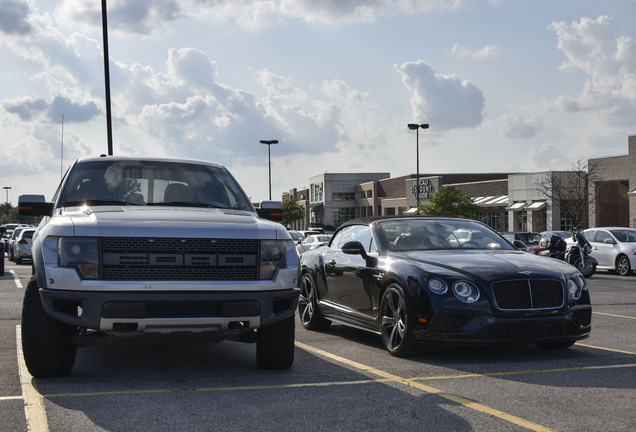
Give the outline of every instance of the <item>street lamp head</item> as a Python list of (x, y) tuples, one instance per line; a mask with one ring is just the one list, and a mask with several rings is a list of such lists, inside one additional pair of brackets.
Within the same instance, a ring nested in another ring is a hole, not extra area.
[(412, 130), (416, 130), (420, 128), (424, 129), (428, 129), (429, 128), (429, 124), (407, 124), (408, 128)]
[(271, 145), (272, 144), (277, 144), (278, 142), (278, 140), (260, 140), (260, 143), (263, 144)]

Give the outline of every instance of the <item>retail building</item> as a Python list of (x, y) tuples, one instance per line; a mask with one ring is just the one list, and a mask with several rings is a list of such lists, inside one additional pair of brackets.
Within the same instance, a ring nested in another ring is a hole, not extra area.
[[(553, 197), (547, 197), (538, 185), (563, 185), (571, 175), (573, 171), (551, 171), (535, 173), (468, 173), (422, 174), (391, 178), (389, 173), (326, 173), (310, 177), (308, 189), (292, 189), (283, 195), (283, 200), (296, 199), (306, 210), (305, 220), (297, 222), (293, 228), (302, 229), (317, 225), (333, 229), (351, 218), (380, 215), (395, 215), (416, 212), (418, 200), (422, 204), (427, 204), (430, 197), (442, 186), (453, 186), (472, 198), (481, 208), (478, 219), (500, 232), (563, 230), (569, 230), (575, 222), (562, 211), (563, 204)], [(628, 137), (628, 155), (589, 159), (586, 166), (594, 167), (593, 183), (589, 186), (589, 214), (584, 215), (583, 226), (623, 226), (636, 227), (636, 135)]]

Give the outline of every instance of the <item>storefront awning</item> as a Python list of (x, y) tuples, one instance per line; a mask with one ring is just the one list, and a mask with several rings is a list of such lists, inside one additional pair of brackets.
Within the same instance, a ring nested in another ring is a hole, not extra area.
[(311, 203), (310, 206), (310, 211), (315, 212), (320, 211), (320, 209), (324, 206), (322, 202), (318, 202), (316, 203)]
[(481, 207), (506, 206), (508, 202), (508, 195), (504, 196), (493, 196), (479, 197), (473, 198), (473, 203), (478, 205)]
[(408, 215), (417, 214), (418, 212), (418, 211), (417, 207), (412, 207), (403, 212), (403, 214)]
[(546, 207), (546, 202), (544, 201), (539, 201), (531, 203), (527, 208), (526, 206), (526, 210), (535, 211), (537, 211), (542, 209)]
[(518, 203), (514, 203), (506, 208), (506, 210), (511, 211), (517, 211), (521, 210), (527, 206), (527, 203), (525, 202), (516, 202)]
[(628, 196), (636, 196), (636, 188), (633, 189), (628, 192)]

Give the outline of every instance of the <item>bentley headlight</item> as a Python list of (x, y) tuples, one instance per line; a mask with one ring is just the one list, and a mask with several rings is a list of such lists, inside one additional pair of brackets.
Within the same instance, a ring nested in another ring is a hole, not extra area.
[(428, 281), (428, 286), (431, 291), (436, 294), (443, 294), (447, 292), (447, 285), (444, 281), (439, 279), (433, 278)]
[(477, 301), (479, 297), (479, 291), (477, 287), (471, 283), (467, 281), (458, 281), (453, 284), (453, 292), (456, 297), (461, 301), (467, 303), (473, 303)]
[(569, 299), (574, 300), (578, 300), (581, 296), (584, 289), (586, 289), (586, 283), (584, 279), (580, 276), (574, 276), (576, 277), (569, 278), (567, 283), (568, 295)]
[(99, 258), (97, 238), (85, 237), (60, 237), (58, 241), (58, 262), (61, 267), (68, 267), (75, 268), (83, 279), (97, 279), (99, 274)]
[(261, 280), (269, 280), (273, 279), (275, 272), (279, 269), (287, 267), (287, 254), (293, 249), (294, 254), (296, 254), (294, 244), (292, 240), (263, 240), (261, 243), (260, 257), (259, 278)]

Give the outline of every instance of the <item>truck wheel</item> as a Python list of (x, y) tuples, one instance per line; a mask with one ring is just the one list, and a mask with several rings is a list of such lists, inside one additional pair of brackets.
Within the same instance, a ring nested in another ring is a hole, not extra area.
[(0, 276), (4, 276), (5, 268), (4, 252), (2, 252), (2, 256), (0, 260)]
[(256, 363), (262, 369), (289, 369), (293, 363), (294, 357), (295, 329), (295, 315), (291, 316), (270, 326), (257, 329), (256, 354)]
[(21, 334), (24, 359), (28, 370), (33, 377), (57, 377), (67, 375), (73, 368), (76, 356), (76, 347), (71, 345), (67, 342), (69, 337), (77, 334), (77, 328), (73, 326), (55, 320), (46, 313), (41, 302), (36, 278), (32, 277), (27, 286), (23, 303), (21, 326)]

